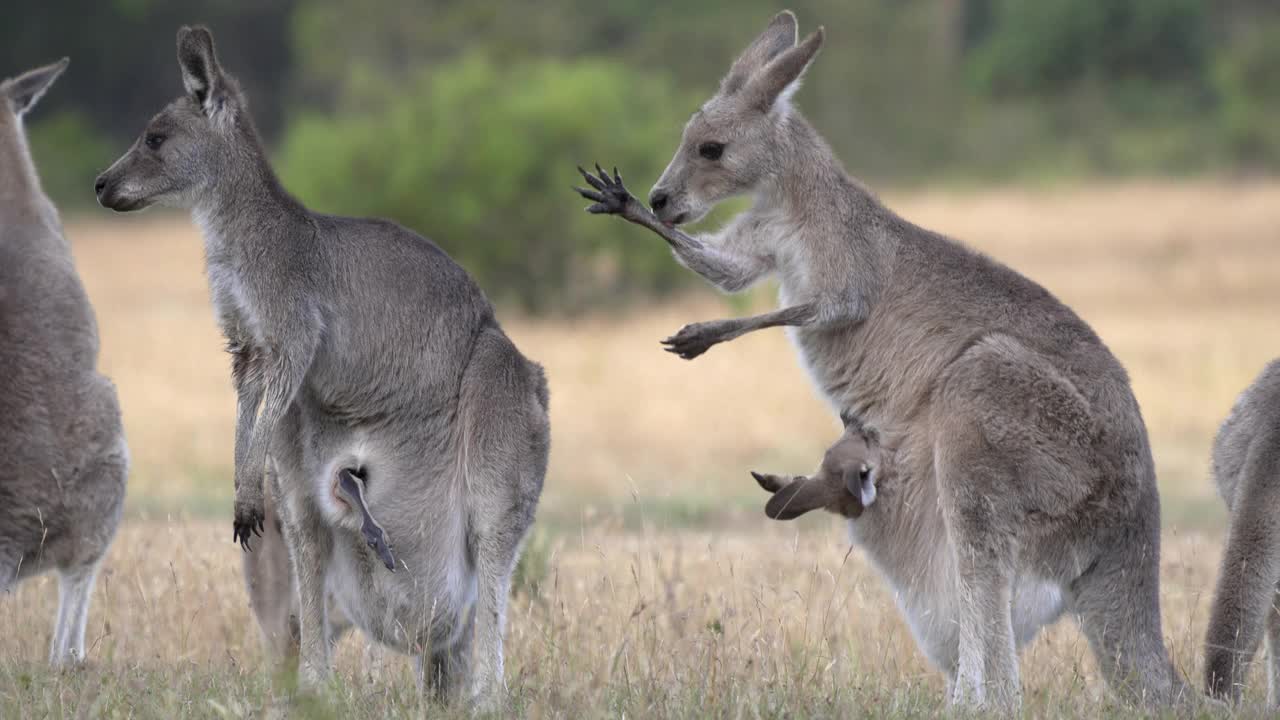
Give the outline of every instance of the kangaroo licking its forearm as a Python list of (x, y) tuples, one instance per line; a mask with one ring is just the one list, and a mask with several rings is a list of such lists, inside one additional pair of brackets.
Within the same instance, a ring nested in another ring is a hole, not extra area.
[[(674, 157), (650, 193), (651, 211), (629, 193), (618, 173), (584, 173), (591, 213), (614, 214), (664, 237), (678, 261), (724, 291), (739, 291), (769, 276), (780, 282), (780, 309), (760, 316), (690, 324), (665, 341), (668, 350), (686, 359), (754, 330), (786, 326), (814, 383), (839, 415), (856, 419), (893, 449), (896, 486), (883, 487), (864, 517), (872, 524), (891, 517), (908, 545), (883, 561), (887, 577), (904, 579), (903, 594), (947, 611), (948, 628), (917, 628), (917, 636), (951, 681), (953, 702), (1010, 709), (1021, 704), (1014, 603), (1025, 587), (1036, 587), (1038, 612), (1047, 623), (1061, 609), (1076, 615), (1106, 677), (1121, 696), (1148, 703), (1168, 703), (1183, 692), (1162, 640), (1159, 592), (1160, 522), (1156, 479), (1145, 427), (1125, 370), (1086, 323), (1042, 287), (1000, 263), (899, 217), (852, 177), (791, 101), (825, 37), (822, 28), (799, 41), (795, 16), (784, 11), (741, 54), (716, 92), (688, 121)], [(737, 194), (754, 197), (754, 205), (716, 233), (691, 236), (679, 227), (703, 218), (716, 203)], [(904, 564), (935, 549), (946, 569), (915, 576)]]
[(1240, 396), (1218, 432), (1213, 451), (1213, 474), (1218, 490), (1230, 511), (1230, 524), (1206, 638), (1205, 677), (1207, 692), (1217, 698), (1239, 702), (1249, 665), (1265, 634), (1267, 640), (1269, 699), (1271, 706), (1280, 708), (1280, 359), (1272, 361)]
[[(503, 634), (511, 575), (540, 497), (549, 449), (548, 391), (541, 367), (522, 356), (501, 329), (486, 298), (467, 273), (432, 242), (388, 221), (323, 215), (309, 210), (283, 190), (267, 159), (237, 82), (220, 68), (211, 34), (204, 28), (182, 28), (178, 34), (178, 60), (186, 93), (155, 115), (131, 149), (97, 179), (97, 197), (105, 207), (128, 212), (159, 203), (188, 208), (202, 231), (215, 312), (231, 353), (237, 400), (234, 537), (248, 550), (265, 517), (263, 477), (268, 452), (276, 470), (276, 507), (291, 560), (299, 599), (300, 664), (303, 683), (314, 687), (330, 672), (327, 594), (348, 620), (375, 640), (417, 658), (420, 679), (451, 698), (471, 676), (475, 693), (490, 703), (503, 691)], [(478, 646), (476, 672), (469, 670), (473, 635)]]
[(86, 624), (97, 572), (115, 536), (121, 518), (130, 460), (115, 386), (97, 370), (99, 339), (96, 318), (79, 276), (56, 207), (45, 194), (29, 150), (22, 120), (65, 70), (69, 61), (65, 59), (0, 82), (0, 461), (5, 469), (0, 478), (0, 594), (18, 582), (51, 571), (58, 572), (59, 598), (49, 657), (54, 666), (84, 661)]

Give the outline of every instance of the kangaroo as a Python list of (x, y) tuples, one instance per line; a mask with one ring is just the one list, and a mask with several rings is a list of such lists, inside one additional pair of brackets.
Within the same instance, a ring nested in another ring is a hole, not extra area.
[[(277, 471), (273, 489), (299, 597), (300, 673), (304, 686), (314, 687), (330, 674), (326, 592), (348, 620), (374, 640), (417, 659), (420, 679), (444, 699), (455, 698), (468, 678), (481, 701), (494, 702), (503, 692), (503, 634), (511, 574), (535, 513), (549, 455), (548, 391), (542, 368), (519, 353), (498, 324), (492, 306), (466, 272), (430, 241), (388, 221), (323, 215), (307, 209), (282, 187), (268, 162), (238, 83), (221, 69), (208, 29), (183, 27), (176, 38), (185, 93), (156, 114), (133, 145), (95, 183), (100, 203), (127, 212), (160, 203), (189, 209), (203, 234), (215, 313), (229, 345), (237, 397), (235, 537), (248, 550), (265, 517), (263, 477), (268, 451)], [(473, 635), (479, 645), (476, 672), (469, 668)]]
[(59, 601), (49, 660), (55, 667), (84, 660), (87, 615), (98, 569), (113, 540), (121, 518), (129, 462), (115, 386), (96, 370), (99, 348), (96, 319), (74, 264), (56, 207), (43, 192), (26, 140), (21, 120), (69, 65), (65, 59), (0, 83), (0, 369), (0, 457), (7, 469), (0, 481), (0, 591), (6, 591), (19, 581), (55, 569), (59, 578)]
[[(1159, 588), (1159, 499), (1146, 430), (1125, 370), (1088, 325), (1046, 290), (1011, 269), (939, 234), (897, 216), (848, 173), (791, 100), (825, 38), (822, 27), (799, 42), (795, 15), (783, 11), (735, 61), (716, 93), (688, 121), (676, 153), (650, 193), (651, 212), (627, 191), (618, 172), (581, 172), (591, 187), (576, 190), (594, 203), (587, 212), (618, 215), (665, 238), (678, 261), (724, 291), (739, 291), (770, 275), (779, 279), (780, 309), (752, 317), (693, 323), (662, 342), (667, 350), (687, 360), (750, 331), (785, 326), (814, 384), (840, 416), (858, 419), (894, 447), (915, 534), (934, 522), (947, 533), (954, 575), (956, 655), (945, 660), (954, 704), (1014, 708), (1022, 701), (1010, 601), (1023, 578), (1058, 588), (1064, 608), (1076, 614), (1111, 685), (1130, 697), (1160, 704), (1181, 693), (1161, 635)], [(718, 232), (693, 237), (681, 230), (726, 197), (752, 195), (755, 204)], [(935, 505), (914, 498), (938, 497)]]
[(1218, 433), (1214, 444), (1212, 467), (1218, 491), (1230, 510), (1230, 524), (1207, 633), (1205, 656), (1206, 687), (1209, 694), (1218, 699), (1239, 702), (1249, 663), (1259, 646), (1265, 628), (1269, 660), (1269, 703), (1280, 707), (1280, 520), (1276, 519), (1280, 508), (1280, 359), (1272, 361), (1240, 396)]
[[(935, 486), (913, 483), (898, 472), (893, 452), (884, 448), (870, 432), (853, 423), (827, 452), (817, 472), (810, 476), (787, 477), (751, 472), (760, 487), (772, 495), (764, 510), (768, 518), (787, 521), (819, 508), (847, 518), (851, 541), (862, 547), (891, 586), (919, 647), (932, 663), (946, 674), (949, 692), (954, 687), (961, 646), (959, 621), (962, 611), (956, 560), (959, 549), (951, 544)], [(1034, 567), (1015, 564), (1010, 591), (1012, 638), (1017, 650), (1029, 643), (1041, 628), (1054, 623), (1065, 612), (1067, 593), (1061, 585), (1041, 578)], [(1053, 548), (1031, 546), (1022, 551), (1030, 556), (1053, 553)]]

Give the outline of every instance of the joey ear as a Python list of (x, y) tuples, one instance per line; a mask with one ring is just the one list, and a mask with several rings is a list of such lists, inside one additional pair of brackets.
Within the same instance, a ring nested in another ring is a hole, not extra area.
[(820, 27), (795, 46), (783, 52), (774, 58), (762, 69), (753, 76), (743, 92), (749, 93), (751, 103), (766, 112), (774, 108), (787, 105), (791, 97), (799, 88), (802, 76), (822, 46), (825, 33), (824, 28)]
[(827, 483), (811, 478), (799, 478), (780, 488), (766, 504), (765, 512), (768, 517), (778, 520), (790, 520), (816, 509), (827, 507), (838, 499)]
[(759, 473), (751, 471), (751, 475), (755, 479), (762, 489), (770, 493), (774, 493), (786, 486), (787, 483), (783, 479), (776, 475)]
[(190, 27), (184, 26), (177, 32), (177, 54), (185, 89), (198, 104), (202, 106), (206, 114), (211, 117), (223, 106), (227, 85), (217, 59), (213, 38), (209, 30), (202, 26)]
[(724, 95), (731, 95), (744, 87), (754, 74), (762, 68), (771, 60), (784, 51), (795, 46), (797, 38), (797, 21), (795, 15), (789, 10), (784, 10), (776, 15), (762, 33), (739, 56), (722, 82), (721, 90)]
[(0, 92), (9, 99), (16, 115), (21, 116), (31, 109), (69, 65), (69, 58), (65, 57), (56, 62), (27, 72), (15, 78), (0, 83)]

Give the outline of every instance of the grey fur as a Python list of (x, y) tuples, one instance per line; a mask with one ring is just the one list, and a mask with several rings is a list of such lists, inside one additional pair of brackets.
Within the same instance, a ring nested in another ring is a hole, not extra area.
[(60, 574), (59, 604), (49, 659), (54, 665), (84, 660), (85, 624), (97, 570), (114, 537), (121, 517), (128, 467), (128, 455), (115, 388), (108, 379), (96, 371), (99, 346), (96, 319), (75, 267), (57, 210), (43, 192), (28, 149), (21, 119), (69, 63), (64, 60), (0, 83), (0, 369), (0, 458), (6, 470), (0, 482), (0, 591), (9, 590), (17, 581), (54, 569)]
[[(161, 111), (126, 154), (98, 179), (99, 199), (106, 207), (131, 211), (158, 202), (190, 208), (203, 233), (214, 306), (231, 352), (239, 409), (236, 436), (236, 536), (245, 544), (264, 519), (263, 468), (269, 451), (279, 475), (274, 491), (298, 589), (301, 669), (304, 682), (313, 686), (330, 673), (326, 593), (352, 623), (383, 644), (418, 657), (424, 678), (449, 697), (473, 674), (475, 691), (489, 701), (499, 697), (503, 684), (502, 637), (511, 574), (540, 496), (549, 448), (546, 383), (541, 367), (523, 357), (503, 333), (485, 296), (466, 273), (433, 243), (391, 222), (324, 215), (309, 211), (282, 189), (270, 167), (237, 84), (219, 66), (210, 32), (202, 28), (181, 28), (177, 52), (187, 93)], [(390, 573), (361, 537), (361, 515), (334, 492), (339, 472), (346, 468), (365, 478), (364, 498), (394, 547), (401, 571)], [(478, 672), (469, 673), (473, 629), (478, 644)]]
[[(1021, 694), (1011, 605), (1025, 583), (1033, 580), (1059, 593), (1063, 609), (1077, 615), (1110, 684), (1127, 697), (1163, 704), (1183, 692), (1162, 640), (1159, 592), (1160, 505), (1146, 430), (1123, 367), (1079, 317), (1037, 284), (989, 258), (897, 216), (847, 173), (825, 142), (789, 102), (824, 38), (822, 28), (797, 43), (795, 17), (785, 11), (738, 61), (718, 92), (689, 120), (674, 158), (652, 191), (656, 215), (628, 193), (617, 174), (587, 174), (590, 212), (615, 214), (657, 232), (672, 246), (676, 259), (725, 291), (741, 290), (770, 275), (780, 280), (780, 310), (754, 317), (691, 324), (664, 342), (672, 353), (692, 359), (714, 345), (760, 328), (786, 326), (817, 388), (841, 417), (857, 419), (893, 449), (900, 483), (887, 485), (869, 513), (897, 538), (877, 561), (904, 597), (928, 601), (932, 627), (916, 631), (925, 651), (953, 682), (952, 701), (968, 705), (1017, 707)], [(692, 237), (676, 226), (702, 218), (718, 201), (741, 193), (753, 195), (755, 204), (717, 233)], [(789, 31), (792, 47), (776, 52), (775, 38)], [(711, 143), (723, 146), (718, 160), (702, 156)]]
[[(253, 552), (242, 553), (242, 566), (251, 608), (260, 629), (267, 655), (277, 662), (293, 661), (298, 655), (300, 638), (298, 597), (283, 529), (275, 504), (276, 492), (266, 492), (264, 508), (265, 521), (261, 536), (253, 543)], [(350, 626), (331, 596), (327, 604), (328, 639), (332, 647)], [(264, 481), (269, 489), (275, 487), (277, 474), (273, 463), (269, 458)]]
[(1280, 707), (1280, 503), (1280, 359), (1272, 361), (1238, 399), (1216, 437), (1213, 452), (1213, 474), (1219, 493), (1230, 510), (1230, 525), (1206, 638), (1205, 683), (1210, 696), (1239, 702), (1250, 661), (1260, 645), (1264, 631), (1267, 638), (1269, 697), (1272, 707)]

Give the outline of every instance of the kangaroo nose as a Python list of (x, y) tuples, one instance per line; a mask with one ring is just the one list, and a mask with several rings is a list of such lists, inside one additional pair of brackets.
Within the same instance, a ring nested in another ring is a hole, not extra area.
[(650, 195), (650, 204), (653, 210), (660, 211), (667, 205), (669, 198), (669, 194), (664, 191), (656, 191)]
[(100, 176), (96, 179), (94, 187), (96, 195), (100, 197), (107, 184), (107, 181), (104, 176)]

